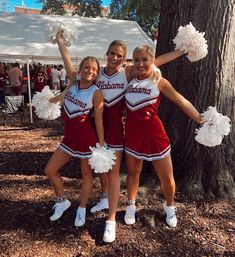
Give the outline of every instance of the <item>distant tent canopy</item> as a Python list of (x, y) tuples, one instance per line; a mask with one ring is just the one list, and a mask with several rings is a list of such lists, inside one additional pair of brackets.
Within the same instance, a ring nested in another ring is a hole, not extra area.
[(53, 45), (45, 39), (44, 30), (46, 24), (54, 22), (57, 20), (66, 23), (67, 21), (76, 23), (78, 28), (78, 36), (77, 43), (71, 46), (69, 50), (74, 62), (77, 63), (86, 56), (91, 55), (97, 57), (102, 63), (105, 57), (105, 54), (109, 44), (114, 40), (119, 39), (123, 40), (127, 46), (127, 59), (131, 59), (133, 50), (137, 45), (148, 44), (155, 48), (154, 42), (146, 35), (135, 21), (117, 20), (98, 18), (74, 17), (70, 17), (46, 15), (31, 15), (25, 14), (0, 12), (0, 60), (8, 60), (12, 59), (17, 60), (23, 60), (40, 61), (52, 63), (61, 61), (61, 57), (57, 45)]
[(154, 42), (146, 35), (135, 21), (117, 20), (98, 18), (74, 17), (70, 17), (46, 15), (33, 15), (25, 14), (0, 12), (0, 61), (11, 62), (23, 62), (27, 63), (28, 82), (28, 88), (30, 112), (30, 117), (31, 123), (33, 123), (29, 67), (29, 62), (54, 63), (61, 63), (62, 61), (57, 45), (54, 45), (46, 41), (44, 34), (44, 29), (46, 24), (54, 22), (57, 20), (66, 23), (67, 21), (76, 23), (78, 28), (78, 36), (77, 43), (71, 46), (69, 49), (70, 54), (75, 65), (78, 65), (82, 58), (86, 56), (94, 56), (99, 60), (102, 65), (105, 61), (105, 54), (110, 43), (114, 40), (120, 39), (124, 41), (127, 46), (127, 52), (126, 59), (132, 59), (132, 52), (137, 45), (147, 44), (155, 48)]

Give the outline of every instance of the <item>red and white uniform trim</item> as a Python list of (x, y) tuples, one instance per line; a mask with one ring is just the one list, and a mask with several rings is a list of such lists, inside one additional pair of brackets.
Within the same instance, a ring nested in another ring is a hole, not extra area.
[(102, 67), (99, 77), (97, 79), (96, 84), (101, 91), (104, 97), (104, 102), (105, 104), (103, 116), (105, 141), (108, 146), (113, 149), (118, 151), (122, 151), (124, 142), (123, 141), (123, 110), (125, 103), (125, 94), (128, 86), (128, 82), (126, 76), (125, 69), (121, 68), (118, 72), (109, 76), (105, 73), (105, 69), (106, 68)]
[(79, 85), (72, 85), (70, 89), (65, 97), (64, 104), (64, 121), (65, 125), (64, 130), (64, 137), (59, 147), (62, 151), (74, 157), (79, 158), (89, 158), (91, 155), (91, 150), (88, 148), (91, 146), (95, 146), (98, 141), (94, 120), (90, 115), (93, 108), (93, 96), (96, 90), (99, 90), (96, 85), (92, 85), (86, 89), (79, 89)]
[(159, 160), (164, 158), (170, 154), (171, 148), (169, 140), (162, 123), (157, 114), (160, 101), (161, 97), (160, 92), (155, 82), (150, 78), (148, 78), (143, 80), (133, 79), (129, 84), (125, 98), (126, 99), (127, 113), (125, 128), (125, 151), (130, 155), (138, 159), (150, 161)]

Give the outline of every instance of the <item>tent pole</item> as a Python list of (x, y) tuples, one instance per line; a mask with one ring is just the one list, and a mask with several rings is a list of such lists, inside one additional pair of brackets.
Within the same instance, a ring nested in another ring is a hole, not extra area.
[(29, 103), (30, 119), (30, 123), (33, 124), (33, 120), (32, 109), (31, 92), (31, 88), (30, 83), (31, 85), (30, 80), (30, 74), (29, 63), (29, 59), (27, 56), (27, 68), (28, 84), (28, 91)]

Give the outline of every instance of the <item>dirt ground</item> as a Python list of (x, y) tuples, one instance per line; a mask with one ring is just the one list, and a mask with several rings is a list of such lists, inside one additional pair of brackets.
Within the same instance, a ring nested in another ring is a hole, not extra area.
[(121, 174), (121, 188), (120, 201), (117, 216), (117, 227), (116, 242), (109, 244), (102, 243), (102, 238), (105, 220), (107, 216), (107, 211), (92, 215), (89, 210), (99, 198), (99, 184), (97, 178), (94, 178), (94, 187), (87, 210), (87, 221), (83, 228), (77, 230), (73, 225), (76, 211), (79, 201), (79, 194), (81, 186), (81, 179), (78, 160), (74, 160), (62, 170), (67, 194), (72, 203), (71, 207), (67, 210), (61, 219), (53, 223), (49, 221), (53, 204), (53, 192), (51, 187), (43, 173), (43, 169), (51, 154), (56, 148), (62, 137), (62, 130), (50, 125), (54, 124), (40, 124), (36, 126), (18, 127), (8, 127), (0, 126), (0, 244), (0, 256), (19, 257), (23, 256), (32, 257), (67, 257), (84, 256), (103, 257), (162, 256), (166, 257), (173, 256), (235, 256), (235, 203), (230, 201), (193, 201), (177, 192), (176, 202), (178, 221), (178, 226), (174, 229), (167, 227), (162, 207), (163, 199), (158, 182), (150, 170), (143, 170), (139, 192), (137, 221), (132, 227), (124, 224), (124, 212), (126, 204), (126, 169), (123, 163)]

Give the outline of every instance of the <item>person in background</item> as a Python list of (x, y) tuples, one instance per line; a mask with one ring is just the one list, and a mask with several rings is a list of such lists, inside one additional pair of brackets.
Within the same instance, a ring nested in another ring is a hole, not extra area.
[(52, 69), (51, 69), (52, 85), (52, 90), (60, 90), (60, 78), (61, 74), (59, 70), (57, 69), (57, 65), (54, 65)]
[(41, 92), (45, 86), (47, 82), (48, 76), (47, 78), (47, 74), (44, 72), (44, 68), (41, 66), (39, 66), (34, 76), (34, 80), (33, 78), (34, 84), (34, 88), (35, 92)]
[(65, 70), (63, 65), (61, 64), (59, 65), (60, 77), (60, 91), (63, 92), (66, 86), (66, 70)]
[(48, 87), (52, 89), (52, 78), (51, 74), (52, 66), (51, 65), (47, 65), (46, 68), (47, 78), (48, 76), (47, 85), (50, 86)]
[(18, 64), (17, 61), (9, 71), (8, 74), (8, 78), (10, 86), (10, 93), (12, 96), (15, 95), (21, 95), (22, 93), (22, 76), (23, 78), (22, 72), (20, 68), (19, 62)]
[(5, 103), (5, 94), (6, 88), (7, 78), (8, 76), (3, 63), (0, 63), (0, 105), (4, 103)]
[(136, 77), (130, 81), (125, 95), (126, 107), (125, 140), (125, 157), (128, 170), (127, 183), (128, 204), (124, 219), (126, 224), (130, 225), (135, 223), (135, 214), (136, 210), (135, 203), (138, 190), (140, 175), (144, 160), (151, 161), (156, 172), (160, 180), (162, 190), (166, 201), (164, 202), (163, 207), (166, 213), (166, 223), (171, 227), (177, 227), (177, 221), (174, 204), (175, 186), (172, 163), (170, 154), (171, 148), (169, 140), (162, 123), (158, 116), (158, 112), (160, 101), (162, 96), (167, 98), (178, 106), (192, 119), (199, 124), (202, 124), (202, 117), (192, 104), (173, 88), (169, 81), (161, 77), (161, 70), (153, 71), (152, 66), (154, 63), (154, 51), (150, 46), (144, 45), (145, 46), (135, 48), (133, 52), (133, 60)]

